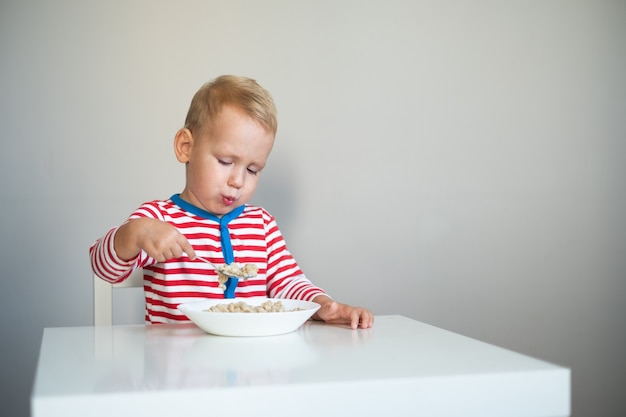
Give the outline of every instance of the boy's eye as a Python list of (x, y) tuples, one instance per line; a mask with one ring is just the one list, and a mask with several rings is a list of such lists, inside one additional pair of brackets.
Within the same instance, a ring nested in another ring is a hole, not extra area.
[[(219, 164), (226, 166), (229, 166), (233, 164), (231, 161), (218, 158), (217, 159)], [(257, 169), (249, 167), (250, 168), (247, 168), (248, 173), (249, 173), (253, 175), (259, 175), (257, 174), (261, 171), (258, 169)]]

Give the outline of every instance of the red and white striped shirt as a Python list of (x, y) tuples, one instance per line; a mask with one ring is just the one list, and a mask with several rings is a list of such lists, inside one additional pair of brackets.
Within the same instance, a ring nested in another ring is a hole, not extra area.
[[(257, 276), (246, 280), (240, 279), (235, 291), (235, 297), (251, 297), (264, 296), (273, 298), (312, 300), (315, 296), (326, 293), (306, 278), (288, 249), (273, 216), (262, 208), (249, 205), (243, 206), (220, 218), (191, 205), (176, 195), (167, 200), (158, 200), (145, 203), (129, 216), (129, 220), (142, 217), (154, 218), (174, 225), (190, 242), (198, 256), (205, 258), (217, 265), (235, 262), (242, 264), (252, 263), (259, 267)], [(186, 256), (161, 262), (157, 262), (142, 251), (134, 260), (126, 261), (119, 258), (114, 251), (114, 238), (117, 228), (113, 228), (91, 246), (89, 251), (92, 269), (103, 280), (113, 283), (123, 281), (137, 268), (143, 268), (147, 323), (169, 323), (189, 320), (176, 308), (179, 304), (210, 298), (224, 298), (224, 292), (219, 286), (217, 273), (211, 266), (199, 260), (191, 261)]]

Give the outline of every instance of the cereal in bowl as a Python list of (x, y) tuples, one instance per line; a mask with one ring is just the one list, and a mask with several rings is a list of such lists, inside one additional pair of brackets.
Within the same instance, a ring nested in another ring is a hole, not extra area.
[(299, 311), (303, 309), (299, 308), (290, 310), (286, 310), (283, 304), (279, 301), (274, 301), (268, 300), (257, 306), (253, 306), (246, 303), (247, 302), (240, 301), (227, 304), (218, 304), (207, 309), (204, 311), (213, 312), (227, 312), (260, 313), (285, 312), (290, 311)]

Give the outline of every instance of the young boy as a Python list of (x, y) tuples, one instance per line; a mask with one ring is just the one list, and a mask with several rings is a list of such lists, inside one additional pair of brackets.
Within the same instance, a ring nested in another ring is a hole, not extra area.
[(183, 191), (166, 200), (157, 200), (145, 203), (132, 213), (124, 224), (109, 231), (92, 245), (89, 251), (93, 271), (104, 280), (110, 282), (124, 281), (135, 268), (143, 268), (146, 303), (146, 322), (151, 323), (166, 323), (189, 320), (176, 309), (179, 304), (207, 298), (224, 298), (224, 285), (218, 279), (218, 274), (211, 266), (196, 257), (202, 257), (217, 265), (252, 264), (258, 267), (258, 275), (238, 282), (234, 293), (236, 297), (266, 296), (272, 298), (297, 299), (318, 302), (321, 306), (314, 318), (330, 323), (348, 324), (353, 328), (370, 328), (375, 318), (369, 310), (335, 302), (320, 288), (307, 279), (290, 253), (273, 217), (262, 208), (247, 204), (254, 192), (273, 145), (277, 127), (276, 109), (271, 95), (252, 79), (232, 76), (222, 76), (201, 87), (192, 100), (185, 124), (175, 135), (174, 148), (177, 159), (186, 166), (186, 184)]

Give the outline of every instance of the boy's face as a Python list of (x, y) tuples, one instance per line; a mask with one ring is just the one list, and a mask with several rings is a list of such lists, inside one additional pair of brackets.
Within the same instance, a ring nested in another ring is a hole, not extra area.
[(256, 190), (260, 174), (266, 163), (274, 142), (274, 135), (266, 130), (262, 125), (236, 108), (227, 106), (223, 108), (206, 129), (194, 136), (188, 129), (182, 129), (176, 134), (175, 147), (178, 160), (187, 164), (186, 173), (186, 185), (181, 195), (182, 199), (219, 217), (248, 202)]

